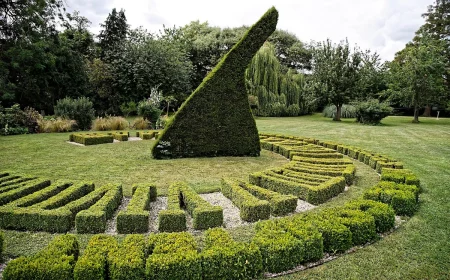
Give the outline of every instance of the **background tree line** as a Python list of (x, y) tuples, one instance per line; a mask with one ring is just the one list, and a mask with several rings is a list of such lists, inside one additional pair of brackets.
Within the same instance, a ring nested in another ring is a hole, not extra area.
[[(92, 103), (97, 115), (126, 115), (136, 113), (139, 102), (149, 97), (151, 92), (156, 89), (162, 93), (160, 108), (167, 112), (175, 110), (199, 84), (225, 53), (241, 38), (247, 27), (225, 28), (214, 27), (205, 22), (194, 21), (182, 27), (164, 27), (157, 33), (151, 33), (140, 27), (133, 29), (127, 24), (125, 11), (113, 9), (103, 23), (99, 34), (93, 34), (89, 31), (90, 21), (78, 13), (67, 14), (62, 0), (18, 0), (0, 2), (0, 99), (2, 107), (9, 107), (18, 102), (22, 108), (31, 107), (52, 115), (57, 101), (67, 97), (72, 98), (87, 97)], [(450, 51), (449, 22), (450, 0), (436, 0), (423, 16), (427, 22), (418, 30), (414, 39), (389, 62), (382, 62), (378, 54), (350, 46), (347, 40), (336, 43), (330, 41), (305, 43), (287, 31), (277, 30), (255, 56), (246, 73), (246, 89), (249, 95), (249, 101), (256, 115), (267, 116), (294, 116), (311, 113), (330, 104), (334, 105), (334, 119), (339, 121), (344, 104), (369, 101), (372, 107), (378, 102), (389, 102), (389, 106), (414, 106), (416, 122), (421, 108), (427, 108), (424, 114), (429, 114), (432, 108), (445, 108), (449, 102), (450, 86), (448, 82)]]

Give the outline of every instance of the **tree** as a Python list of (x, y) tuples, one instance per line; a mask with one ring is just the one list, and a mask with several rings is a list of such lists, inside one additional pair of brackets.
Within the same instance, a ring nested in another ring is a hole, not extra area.
[(441, 41), (433, 39), (425, 35), (420, 38), (415, 44), (411, 44), (396, 54), (395, 58), (389, 65), (390, 71), (388, 92), (392, 101), (399, 101), (406, 105), (412, 105), (414, 108), (414, 117), (413, 122), (419, 122), (419, 110), (424, 106), (436, 102), (446, 102), (445, 77), (446, 69), (445, 64), (444, 45)]
[(372, 54), (370, 50), (366, 50), (365, 52), (361, 52), (361, 66), (359, 78), (357, 85), (357, 94), (356, 98), (360, 101), (363, 101), (373, 99), (378, 99), (383, 91), (387, 89), (386, 75), (387, 71), (385, 62), (382, 64), (379, 56), (376, 52)]
[(108, 16), (104, 24), (101, 24), (102, 29), (103, 28), (98, 36), (99, 40), (99, 45), (101, 49), (101, 58), (109, 57), (111, 56), (115, 57), (118, 50), (125, 40), (127, 38), (129, 27), (126, 19), (125, 12), (122, 8), (118, 13), (114, 7), (112, 11)]
[(268, 41), (275, 45), (276, 55), (280, 62), (283, 68), (283, 73), (286, 73), (288, 69), (302, 70), (306, 69), (307, 70), (311, 70), (311, 64), (312, 54), (310, 49), (293, 34), (287, 31), (283, 30), (277, 30), (269, 37)]
[(313, 48), (313, 62), (312, 66), (314, 83), (319, 86), (315, 88), (321, 91), (315, 92), (329, 102), (335, 105), (337, 110), (333, 120), (340, 121), (342, 105), (347, 103), (354, 99), (358, 83), (361, 65), (361, 52), (356, 47), (352, 53), (347, 40), (337, 45), (333, 45), (329, 39), (325, 42), (319, 43)]

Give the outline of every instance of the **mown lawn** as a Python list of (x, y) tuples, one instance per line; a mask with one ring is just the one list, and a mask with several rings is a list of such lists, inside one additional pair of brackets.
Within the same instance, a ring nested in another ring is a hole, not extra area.
[[(420, 124), (411, 124), (411, 117), (387, 117), (380, 126), (362, 126), (349, 119), (337, 123), (314, 114), (314, 116), (287, 118), (257, 118), (259, 131), (311, 137), (354, 145), (369, 150), (385, 154), (402, 161), (421, 178), (424, 192), (421, 196), (421, 205), (417, 214), (395, 232), (374, 244), (315, 268), (282, 277), (279, 279), (450, 279), (450, 119), (422, 119)], [(264, 151), (260, 158), (242, 158), (188, 159), (165, 161), (156, 161), (149, 158), (151, 142), (145, 141), (82, 147), (65, 144), (68, 134), (42, 134), (4, 137), (0, 137), (0, 170), (14, 170), (53, 179), (61, 178), (94, 181), (97, 185), (109, 182), (122, 182), (128, 191), (132, 183), (155, 181), (163, 192), (171, 181), (186, 180), (200, 192), (217, 191), (220, 177), (230, 175), (244, 179), (250, 172), (281, 165), (287, 161), (281, 157)], [(32, 254), (47, 244), (54, 235), (46, 233), (34, 233), (6, 231), (6, 255), (13, 256)], [(334, 199), (324, 206), (336, 205), (359, 196), (363, 190), (377, 180), (375, 173), (364, 166), (358, 165), (358, 182), (350, 191)], [(246, 240), (252, 235), (252, 227), (246, 227), (232, 231), (236, 239)], [(79, 235), (83, 247), (90, 235)]]
[(411, 124), (412, 117), (389, 117), (383, 120), (383, 125), (373, 127), (360, 125), (351, 120), (336, 122), (315, 115), (306, 117), (292, 118), (258, 118), (257, 123), (260, 131), (307, 136), (354, 145), (369, 150), (389, 155), (404, 162), (406, 167), (414, 171), (421, 179), (424, 191), (421, 197), (420, 211), (398, 230), (377, 243), (318, 267), (279, 278), (281, 279), (450, 279), (450, 119), (420, 118), (421, 124)]

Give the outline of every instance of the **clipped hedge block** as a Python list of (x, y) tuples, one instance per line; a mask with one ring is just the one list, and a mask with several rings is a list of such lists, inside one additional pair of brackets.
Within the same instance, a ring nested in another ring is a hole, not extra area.
[(248, 101), (244, 75), (247, 67), (255, 54), (275, 30), (278, 19), (278, 11), (272, 7), (248, 30), (240, 41), (229, 51), (183, 104), (171, 120), (167, 124), (165, 129), (159, 137), (152, 149), (152, 156), (157, 159), (164, 158), (219, 156), (259, 156), (261, 150), (257, 128)]
[(395, 213), (392, 207), (386, 204), (379, 202), (371, 200), (355, 200), (357, 201), (352, 201), (346, 204), (344, 208), (360, 210), (367, 213), (371, 215), (374, 219), (377, 233), (382, 233), (387, 231), (393, 228), (395, 224)]
[(111, 219), (115, 211), (120, 204), (123, 196), (122, 193), (122, 185), (116, 185), (110, 184), (102, 187), (102, 188), (107, 190), (101, 199), (100, 199), (93, 205), (87, 210), (83, 210), (76, 215), (75, 219), (75, 223), (78, 233), (103, 233), (106, 229), (107, 220)]
[(143, 235), (131, 234), (133, 235), (127, 235), (119, 248), (109, 253), (108, 257), (109, 279), (112, 280), (138, 280), (145, 279), (146, 245), (145, 240)]
[(159, 212), (158, 219), (159, 220), (158, 227), (159, 231), (164, 232), (177, 232), (186, 230), (186, 214), (181, 208), (180, 189), (178, 184), (174, 183), (169, 186), (168, 195), (168, 206), (167, 210), (163, 210)]
[(74, 142), (85, 145), (94, 145), (108, 143), (113, 143), (114, 141), (114, 137), (113, 135), (103, 134), (92, 133), (82, 134), (77, 133), (75, 134), (71, 134), (69, 137), (69, 141)]
[(117, 217), (117, 231), (120, 233), (143, 233), (148, 231), (149, 223), (149, 214), (150, 202), (152, 198), (156, 200), (156, 185), (133, 185), (133, 194), (132, 198), (129, 203), (126, 210), (120, 211)]
[(233, 240), (228, 232), (221, 228), (213, 228), (215, 229), (210, 229), (205, 232), (205, 248), (201, 253), (202, 279), (209, 279), (213, 280), (218, 279), (257, 279), (261, 274), (263, 266), (262, 263), (262, 257), (259, 248), (253, 244), (238, 243)]
[(289, 233), (281, 230), (261, 230), (256, 233), (252, 240), (252, 243), (259, 247), (261, 252), (263, 263), (263, 269), (268, 272), (273, 273), (277, 273), (291, 269), (305, 261), (305, 256), (306, 254), (304, 246), (302, 242)]
[(30, 257), (20, 257), (8, 263), (8, 264), (3, 272), (3, 279), (8, 280), (25, 279), (29, 280), (48, 279), (53, 279), (57, 280), (64, 279), (73, 279), (73, 270), (79, 254), (79, 247), (77, 239), (74, 235), (62, 235), (54, 238), (47, 247), (35, 255)]
[(223, 222), (223, 211), (222, 207), (218, 206), (213, 206), (207, 202), (202, 198), (189, 186), (185, 183), (181, 182), (177, 183), (179, 187), (182, 201), (182, 203), (186, 208), (187, 212), (192, 216), (193, 220), (193, 225), (194, 229), (206, 229), (215, 227), (222, 226)]
[(108, 279), (108, 254), (118, 249), (118, 243), (115, 237), (109, 235), (99, 234), (100, 235), (95, 235), (90, 239), (85, 251), (83, 255), (79, 259), (76, 264), (74, 270), (74, 280)]
[(249, 192), (241, 187), (237, 181), (222, 179), (221, 183), (222, 185), (222, 194), (233, 202), (240, 210), (240, 216), (242, 220), (250, 222), (254, 222), (260, 220), (268, 219), (270, 216), (270, 206), (268, 200), (261, 200), (254, 196)]
[(283, 195), (260, 187), (255, 185), (250, 184), (243, 182), (239, 182), (239, 184), (242, 188), (246, 190), (256, 197), (260, 199), (269, 201), (270, 208), (271, 212), (271, 215), (276, 216), (284, 216), (290, 213), (294, 212), (297, 206), (297, 202), (298, 198), (292, 195)]
[(384, 181), (390, 181), (398, 183), (403, 183), (409, 185), (414, 185), (420, 188), (421, 187), (420, 182), (420, 181), (416, 175), (411, 171), (407, 169), (394, 169), (384, 168), (381, 173), (381, 180)]

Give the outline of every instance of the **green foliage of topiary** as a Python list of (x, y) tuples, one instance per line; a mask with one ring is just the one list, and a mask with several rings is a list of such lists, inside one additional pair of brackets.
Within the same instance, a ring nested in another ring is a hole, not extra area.
[(223, 58), (185, 102), (170, 121), (152, 149), (153, 158), (165, 158), (194, 157), (209, 156), (260, 156), (260, 143), (255, 121), (250, 108), (246, 91), (244, 73), (253, 56), (260, 48), (266, 40), (275, 30), (279, 14), (275, 8), (271, 8), (261, 19), (250, 28), (244, 36)]
[(73, 279), (73, 270), (79, 254), (79, 245), (75, 236), (67, 234), (55, 237), (46, 248), (35, 255), (30, 257), (20, 257), (10, 262), (3, 272), (3, 279), (8, 280), (25, 279), (30, 280), (47, 279), (52, 280), (69, 279)]
[(379, 202), (371, 200), (356, 200), (346, 204), (345, 207), (351, 209), (356, 209), (367, 213), (374, 217), (376, 228), (377, 233), (382, 233), (387, 231), (393, 228), (395, 224), (395, 213), (392, 207), (386, 204)]
[(0, 262), (3, 261), (3, 255), (5, 246), (4, 243), (4, 234), (1, 230), (0, 235)]
[(159, 212), (158, 218), (159, 224), (158, 222), (158, 227), (159, 231), (164, 232), (177, 232), (186, 230), (186, 216), (185, 212), (181, 209), (180, 190), (178, 183), (174, 183), (169, 186), (168, 195), (168, 203), (167, 210), (163, 210)]
[(357, 121), (364, 124), (375, 125), (380, 124), (381, 120), (386, 117), (390, 115), (393, 111), (392, 107), (390, 107), (388, 103), (380, 103), (377, 99), (374, 99), (358, 103), (355, 108)]
[(108, 254), (108, 266), (109, 270), (108, 279), (113, 280), (138, 280), (145, 279), (145, 269), (146, 247), (145, 239), (143, 235), (132, 234), (126, 236), (120, 247)]

